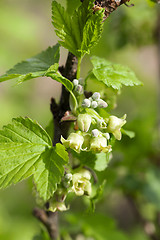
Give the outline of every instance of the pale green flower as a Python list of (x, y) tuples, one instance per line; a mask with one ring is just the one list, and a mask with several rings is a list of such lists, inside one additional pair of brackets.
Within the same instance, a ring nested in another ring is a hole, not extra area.
[(69, 147), (76, 151), (77, 152), (81, 152), (79, 151), (83, 148), (82, 147), (84, 140), (83, 136), (78, 132), (79, 133), (71, 133), (67, 139), (68, 140), (64, 139), (61, 135), (61, 141), (63, 145), (67, 148), (69, 148)]
[(111, 146), (109, 145), (107, 145), (107, 141), (106, 137), (100, 136), (96, 137), (93, 137), (90, 142), (90, 150), (93, 150), (95, 152), (110, 152), (111, 150)]
[(84, 114), (79, 114), (77, 119), (77, 123), (80, 130), (84, 132), (87, 132), (89, 130), (91, 123), (92, 119), (91, 115), (90, 115), (86, 113)]
[(91, 195), (91, 185), (90, 178), (91, 180), (91, 175), (89, 171), (85, 169), (83, 169), (78, 172), (74, 174), (73, 174), (72, 178), (72, 182), (73, 184), (72, 189), (75, 193), (77, 196), (81, 196), (85, 194), (86, 195)]
[(121, 131), (121, 127), (126, 123), (126, 114), (121, 118), (119, 118), (115, 116), (109, 116), (108, 120), (108, 124), (107, 131), (113, 134), (114, 136), (117, 140), (121, 140), (122, 135), (120, 129)]

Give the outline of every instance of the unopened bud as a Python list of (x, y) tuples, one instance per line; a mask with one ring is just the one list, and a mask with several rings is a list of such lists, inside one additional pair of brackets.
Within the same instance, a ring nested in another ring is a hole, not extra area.
[(73, 85), (76, 86), (79, 84), (79, 81), (76, 79), (73, 80)]
[(110, 137), (109, 133), (103, 133), (103, 135), (108, 141), (110, 138)]
[(91, 101), (90, 100), (86, 98), (87, 99), (84, 99), (82, 103), (82, 107), (88, 107), (89, 108), (91, 104)]
[(92, 101), (91, 106), (93, 108), (97, 108), (98, 107), (98, 103), (96, 101)]
[(79, 84), (75, 87), (75, 91), (80, 95), (84, 94), (83, 93), (83, 86)]
[(93, 131), (92, 129), (92, 136), (94, 137), (98, 137), (100, 133), (98, 129), (94, 129)]
[(100, 93), (99, 92), (95, 92), (94, 94), (93, 92), (92, 99), (95, 100), (99, 100), (100, 98)]
[(91, 115), (90, 115), (86, 113), (87, 114), (79, 114), (77, 119), (77, 123), (80, 130), (84, 132), (87, 132), (89, 130), (91, 123), (92, 119)]
[(100, 99), (96, 102), (98, 103), (98, 107), (102, 108), (106, 108), (108, 105), (104, 100)]
[(83, 78), (79, 78), (78, 80), (81, 85), (85, 84), (84, 83), (84, 79)]
[(71, 181), (72, 179), (72, 174), (71, 173), (67, 173), (65, 176), (65, 178), (67, 181)]

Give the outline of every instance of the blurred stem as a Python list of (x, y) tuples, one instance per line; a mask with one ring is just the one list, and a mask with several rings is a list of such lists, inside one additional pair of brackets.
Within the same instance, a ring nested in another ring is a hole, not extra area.
[(158, 91), (158, 123), (159, 139), (159, 143), (160, 141), (160, 5), (158, 5), (157, 10), (158, 15), (157, 20), (157, 35), (156, 33), (157, 38), (157, 42), (158, 58), (158, 64), (159, 78), (159, 82), (158, 86), (159, 84)]
[(78, 80), (80, 77), (80, 70), (82, 58), (78, 58), (77, 72), (76, 77)]

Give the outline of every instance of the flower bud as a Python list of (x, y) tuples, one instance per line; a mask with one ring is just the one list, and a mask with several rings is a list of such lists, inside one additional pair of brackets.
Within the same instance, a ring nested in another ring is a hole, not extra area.
[(101, 108), (106, 108), (108, 105), (104, 100), (100, 99), (96, 102), (98, 103), (98, 107)]
[(80, 95), (84, 94), (83, 93), (83, 86), (79, 84), (75, 87), (75, 91)]
[(103, 133), (103, 135), (108, 141), (110, 138), (110, 137), (109, 133)]
[(98, 106), (98, 105), (97, 101), (92, 101), (91, 104), (92, 109), (93, 108), (97, 108)]
[(72, 179), (73, 185), (72, 190), (74, 191), (76, 195), (81, 196), (85, 194), (86, 195), (91, 195), (91, 184), (89, 180), (91, 179), (91, 175), (89, 171), (84, 169), (81, 170), (77, 173), (73, 174)]
[(89, 130), (91, 123), (92, 119), (91, 115), (90, 115), (86, 113), (84, 114), (79, 114), (77, 119), (77, 123), (80, 130), (84, 132), (87, 132)]
[(93, 138), (92, 138), (90, 142), (90, 150), (92, 150), (96, 152), (107, 152), (111, 151), (111, 146), (107, 146), (107, 139), (105, 137), (101, 136)]
[(55, 201), (51, 203), (51, 205), (48, 210), (52, 212), (61, 211), (65, 211), (69, 209), (66, 207), (64, 202), (63, 201), (61, 202)]
[(80, 152), (81, 148), (82, 150), (82, 145), (84, 141), (84, 140), (83, 136), (79, 133), (71, 133), (67, 139), (66, 141), (61, 135), (61, 141), (63, 145), (67, 148), (69, 148), (69, 147), (76, 151), (76, 152)]
[(95, 92), (94, 94), (93, 92), (92, 99), (95, 100), (99, 100), (100, 98), (100, 93), (99, 92)]
[(119, 118), (115, 116), (109, 116), (107, 131), (112, 133), (115, 137), (117, 140), (121, 140), (121, 132), (120, 130), (122, 126), (126, 123), (126, 115), (125, 115), (121, 118)]
[(76, 79), (73, 80), (73, 85), (76, 86), (79, 84), (79, 81)]
[(70, 173), (68, 173), (65, 175), (64, 176), (62, 179), (62, 183), (64, 187), (68, 189), (70, 187), (72, 179), (72, 174)]
[(89, 108), (91, 104), (91, 101), (90, 100), (86, 98), (87, 99), (84, 99), (82, 103), (82, 107), (88, 107)]
[(84, 83), (84, 78), (79, 78), (78, 80), (81, 85), (85, 84)]
[(97, 129), (93, 129), (92, 132), (92, 136), (94, 137), (98, 137), (100, 133), (101, 132)]

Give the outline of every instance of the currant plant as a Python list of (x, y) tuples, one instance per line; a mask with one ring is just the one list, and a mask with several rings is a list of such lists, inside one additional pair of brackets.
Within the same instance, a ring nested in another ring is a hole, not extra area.
[[(116, 106), (116, 96), (120, 93), (122, 86), (129, 86), (142, 85), (132, 70), (127, 67), (120, 64), (114, 64), (104, 59), (94, 56), (91, 57), (91, 62), (93, 66), (85, 78), (81, 78), (81, 62), (85, 55), (90, 53), (91, 48), (98, 43), (103, 30), (104, 20), (107, 19), (111, 12), (115, 10), (122, 4), (126, 4), (129, 0), (107, 0), (101, 1), (85, 0), (67, 1), (67, 6), (66, 10), (61, 4), (54, 0), (52, 3), (52, 21), (56, 34), (59, 39), (58, 43), (37, 55), (22, 62), (17, 64), (0, 77), (0, 82), (12, 79), (16, 79), (18, 84), (34, 78), (43, 77), (47, 77), (62, 83), (63, 86), (61, 99), (58, 105), (53, 98), (51, 101), (51, 110), (53, 114), (54, 130), (54, 136), (51, 140), (52, 133), (41, 126), (36, 121), (29, 118), (20, 117), (13, 119), (11, 124), (4, 126), (0, 133), (0, 188), (5, 188), (11, 185), (33, 176), (37, 202), (41, 203), (42, 209), (37, 209), (33, 212), (47, 228), (51, 239), (58, 239), (59, 235), (57, 223), (57, 212), (69, 210), (69, 206), (65, 204), (65, 200), (70, 193), (80, 196), (88, 196), (94, 209), (94, 205), (104, 185), (96, 185), (97, 191), (95, 195), (92, 190), (95, 178), (95, 172), (104, 170), (108, 165), (112, 158), (113, 145), (116, 140), (120, 141), (123, 133), (134, 138), (134, 133), (123, 129), (126, 122), (126, 113), (119, 117), (111, 114), (111, 110)], [(67, 61), (65, 66), (59, 67), (60, 50), (60, 46), (66, 48), (69, 52)], [(94, 92), (90, 89), (90, 83), (97, 84), (99, 90)], [(71, 4), (75, 7), (71, 9)]]

